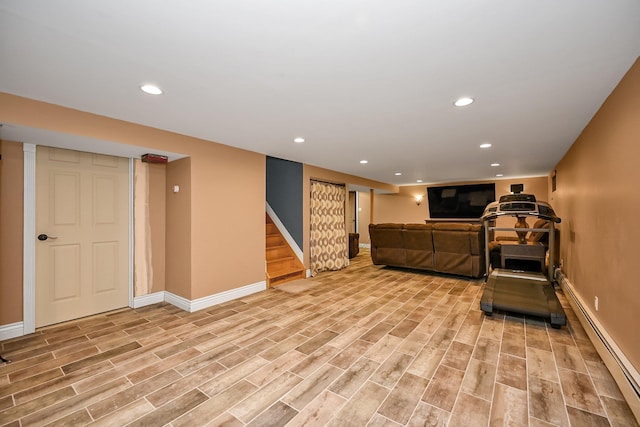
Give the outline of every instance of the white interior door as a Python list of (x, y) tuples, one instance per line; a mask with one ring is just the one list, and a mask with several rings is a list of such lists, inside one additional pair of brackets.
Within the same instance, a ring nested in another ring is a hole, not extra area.
[(118, 157), (38, 146), (36, 153), (36, 290), (36, 328), (127, 306), (128, 302), (128, 159)]

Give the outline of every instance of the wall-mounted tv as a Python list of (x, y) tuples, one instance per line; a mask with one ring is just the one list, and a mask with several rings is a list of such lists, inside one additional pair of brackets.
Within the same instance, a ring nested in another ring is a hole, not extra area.
[(429, 214), (431, 219), (472, 219), (476, 220), (481, 217), (487, 204), (496, 200), (495, 195), (495, 183), (486, 183), (482, 184), (438, 186), (428, 187), (427, 190), (429, 209)]

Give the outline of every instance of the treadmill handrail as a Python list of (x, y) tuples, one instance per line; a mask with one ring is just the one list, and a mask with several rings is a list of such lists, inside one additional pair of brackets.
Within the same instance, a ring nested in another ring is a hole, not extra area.
[(507, 216), (515, 217), (520, 216), (530, 216), (539, 218), (543, 219), (557, 223), (561, 223), (561, 218), (554, 216), (545, 215), (538, 212), (526, 211), (512, 211), (504, 212), (491, 212), (486, 214), (481, 217), (482, 220), (490, 220), (498, 218), (498, 217)]
[(551, 229), (547, 228), (526, 228), (504, 227), (496, 227), (490, 226), (487, 228), (491, 231), (521, 231), (540, 232), (549, 233)]

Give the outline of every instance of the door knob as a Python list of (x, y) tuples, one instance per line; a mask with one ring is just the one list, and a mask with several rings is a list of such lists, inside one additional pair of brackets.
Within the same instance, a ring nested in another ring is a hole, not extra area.
[(48, 239), (56, 239), (59, 237), (49, 236), (46, 234), (41, 234), (37, 236), (38, 240), (42, 241), (46, 241)]

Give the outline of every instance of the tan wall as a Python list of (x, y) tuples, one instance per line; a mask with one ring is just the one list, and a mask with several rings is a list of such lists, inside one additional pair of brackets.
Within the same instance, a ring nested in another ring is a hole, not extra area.
[[(640, 299), (638, 271), (640, 228), (637, 224), (640, 210), (640, 169), (638, 165), (640, 154), (640, 62), (638, 59), (599, 110), (556, 168), (557, 191), (551, 194), (551, 202), (562, 220), (561, 231), (560, 257), (564, 262), (563, 270), (580, 295), (637, 370), (640, 370), (640, 343), (637, 330), (640, 317)], [(594, 299), (597, 295), (599, 299), (599, 311), (595, 312)]]
[[(191, 236), (191, 214), (192, 210), (191, 189), (191, 158), (185, 158), (168, 163), (166, 169), (166, 251), (167, 255), (165, 267), (165, 287), (167, 291), (187, 299), (192, 299), (191, 279), (192, 275), (191, 256), (192, 251)], [(174, 185), (179, 185), (179, 190), (176, 194), (173, 190)]]
[(23, 248), (23, 147), (21, 143), (5, 141), (0, 141), (0, 153), (3, 157), (0, 161), (0, 325), (5, 325), (22, 321), (23, 299), (23, 279), (22, 270)]
[[(402, 186), (397, 194), (374, 194), (374, 206), (373, 219), (374, 223), (423, 223), (428, 216), (428, 205), (426, 199), (426, 186), (422, 184), (414, 186)], [(425, 200), (417, 207), (415, 197), (419, 195), (423, 195)]]
[(166, 223), (166, 165), (162, 164), (149, 164), (149, 197), (148, 201), (149, 205), (149, 222), (152, 259), (151, 260), (153, 272), (153, 281), (151, 293), (165, 290), (165, 271)]
[[(185, 253), (170, 245), (168, 232), (166, 258), (167, 279), (166, 290), (178, 286), (180, 295), (193, 299), (264, 281), (264, 228), (265, 156), (203, 140), (45, 103), (0, 92), (0, 122), (44, 129), (148, 148), (150, 152), (157, 150), (183, 153), (191, 157), (190, 259), (186, 258)], [(178, 264), (182, 259), (190, 269), (191, 288), (188, 297), (177, 281), (169, 283), (170, 263)], [(175, 226), (167, 216), (167, 231)], [(22, 290), (21, 283), (9, 285), (18, 287)], [(21, 245), (21, 239), (12, 244)], [(87, 146), (85, 151), (91, 151), (91, 147)], [(168, 181), (167, 186), (174, 184)]]
[(255, 283), (265, 280), (265, 212), (266, 190), (266, 156), (226, 146), (208, 143), (216, 149), (191, 158), (192, 182), (192, 275), (193, 299)]

